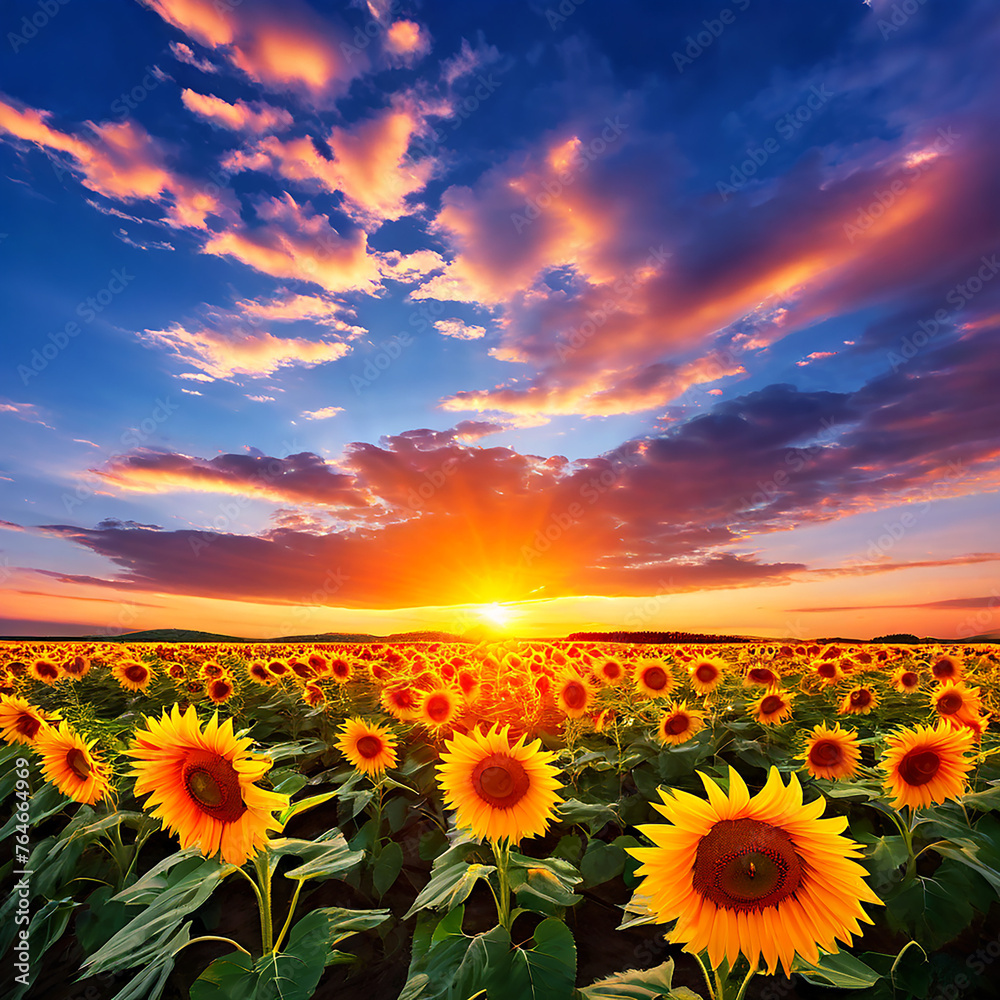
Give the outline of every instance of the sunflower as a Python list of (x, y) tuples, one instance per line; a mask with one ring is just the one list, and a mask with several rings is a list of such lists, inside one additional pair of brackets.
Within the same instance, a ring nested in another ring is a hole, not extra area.
[(653, 659), (643, 659), (636, 663), (633, 680), (636, 690), (643, 696), (650, 698), (660, 698), (668, 695), (672, 688), (674, 683), (673, 677), (665, 661)]
[(302, 696), (305, 703), (311, 707), (319, 707), (326, 705), (326, 696), (323, 690), (318, 684), (312, 683), (306, 683), (303, 688)]
[(878, 705), (878, 695), (868, 687), (861, 686), (853, 688), (844, 697), (840, 703), (838, 710), (840, 714), (868, 714)]
[(832, 728), (822, 725), (815, 726), (812, 732), (807, 738), (805, 748), (799, 759), (804, 760), (806, 769), (812, 777), (835, 780), (851, 778), (856, 775), (860, 759), (860, 749), (857, 745), (857, 734), (855, 730), (844, 731), (837, 722)]
[(557, 706), (568, 718), (580, 718), (588, 711), (594, 692), (584, 679), (575, 673), (571, 672), (560, 679), (557, 683), (555, 698)]
[(308, 656), (307, 661), (308, 665), (313, 672), (314, 677), (322, 677), (329, 673), (329, 664), (326, 657), (315, 651)]
[(831, 686), (843, 679), (844, 673), (839, 663), (832, 660), (822, 660), (814, 665), (814, 672), (824, 686)]
[(382, 705), (387, 712), (401, 721), (413, 721), (419, 713), (420, 696), (416, 689), (406, 683), (384, 688), (380, 699)]
[(726, 662), (720, 658), (701, 657), (694, 660), (688, 668), (691, 685), (698, 694), (706, 695), (712, 692), (718, 685), (722, 679)]
[(611, 685), (615, 685), (619, 683), (624, 676), (625, 671), (622, 665), (617, 659), (611, 658), (600, 658), (591, 668), (594, 675), (602, 684)]
[(216, 704), (222, 704), (229, 700), (233, 694), (235, 689), (232, 680), (227, 676), (222, 676), (211, 680), (208, 683), (206, 692), (210, 700)]
[(793, 774), (786, 787), (773, 766), (763, 789), (752, 798), (742, 778), (730, 767), (728, 796), (714, 781), (699, 772), (709, 797), (708, 803), (684, 791), (660, 792), (663, 803), (654, 807), (673, 824), (651, 824), (638, 827), (656, 846), (626, 849), (642, 863), (635, 873), (643, 879), (637, 889), (659, 922), (677, 921), (669, 937), (695, 955), (707, 949), (711, 964), (717, 968), (725, 957), (733, 967), (741, 952), (754, 968), (762, 956), (771, 975), (780, 963), (788, 976), (796, 953), (813, 963), (819, 960), (818, 946), (829, 952), (837, 952), (836, 939), (851, 943), (852, 934), (861, 934), (859, 922), (873, 923), (860, 904), (881, 902), (864, 881), (865, 871), (854, 859), (861, 856), (860, 846), (842, 835), (847, 817), (820, 818), (826, 804), (822, 797), (803, 805), (801, 785)]
[(704, 715), (700, 710), (688, 708), (686, 700), (679, 703), (673, 702), (670, 707), (661, 717), (658, 725), (657, 736), (660, 742), (667, 744), (678, 745), (692, 739), (704, 726)]
[(358, 716), (346, 719), (340, 730), (340, 735), (336, 744), (342, 753), (357, 770), (374, 778), (380, 776), (386, 769), (395, 767), (397, 763), (396, 746), (396, 739), (388, 728), (367, 722)]
[(262, 685), (270, 685), (275, 679), (273, 675), (262, 661), (253, 661), (246, 669), (247, 676), (255, 683)]
[(426, 727), (435, 730), (441, 729), (453, 721), (460, 707), (460, 700), (452, 689), (445, 687), (436, 687), (425, 693), (420, 700), (418, 721)]
[(42, 683), (49, 685), (53, 684), (61, 677), (62, 673), (60, 668), (57, 664), (50, 660), (44, 659), (39, 659), (32, 662), (29, 669), (29, 675), (34, 679)]
[(773, 725), (783, 722), (790, 716), (793, 697), (792, 693), (779, 688), (770, 690), (762, 696), (751, 703), (748, 710), (758, 723), (762, 725)]
[(982, 706), (979, 687), (968, 688), (963, 681), (948, 681), (940, 684), (930, 696), (931, 704), (940, 717), (948, 721), (963, 722), (979, 716)]
[(341, 657), (332, 659), (329, 665), (329, 674), (339, 683), (347, 683), (351, 678), (353, 674), (353, 668), (349, 661)]
[(903, 665), (897, 668), (893, 675), (892, 679), (895, 690), (904, 694), (909, 694), (917, 690), (920, 684), (920, 678), (919, 674), (914, 668)]
[(886, 774), (884, 786), (893, 796), (893, 806), (898, 809), (905, 805), (916, 808), (942, 802), (960, 796), (964, 791), (967, 772), (974, 766), (975, 760), (964, 755), (974, 740), (974, 732), (969, 727), (956, 728), (942, 722), (935, 728), (923, 726), (900, 730), (887, 738), (887, 749), (883, 752), (881, 765)]
[(186, 680), (186, 671), (183, 664), (174, 662), (170, 664), (167, 671), (170, 678), (176, 681)]
[(91, 665), (90, 659), (81, 655), (75, 655), (67, 660), (62, 666), (63, 674), (73, 680), (77, 680), (81, 679), (89, 672)]
[(474, 671), (463, 669), (457, 673), (457, 680), (458, 686), (463, 695), (468, 702), (473, 702), (478, 695), (480, 688), (480, 682)]
[(774, 687), (780, 683), (780, 675), (770, 668), (758, 666), (749, 669), (744, 676), (744, 685), (749, 686)]
[(42, 711), (23, 698), (5, 695), (0, 697), (0, 735), (8, 743), (34, 744), (39, 734), (49, 727), (49, 723)]
[(225, 862), (242, 865), (266, 843), (268, 830), (281, 829), (271, 813), (288, 807), (288, 796), (259, 788), (255, 783), (271, 768), (271, 759), (249, 752), (251, 738), (234, 736), (232, 718), (220, 725), (216, 713), (202, 730), (193, 706), (182, 715), (176, 704), (159, 719), (146, 718), (146, 728), (137, 730), (127, 754), (135, 758), (132, 774), (136, 777), (135, 795), (147, 795), (146, 808), (155, 807), (151, 814), (179, 836), (182, 848), (197, 845), (203, 854), (210, 857), (220, 852)]
[(153, 673), (150, 667), (138, 661), (120, 661), (112, 668), (112, 673), (123, 689), (133, 691), (145, 691), (152, 679)]
[(212, 680), (226, 676), (227, 672), (226, 668), (214, 661), (210, 660), (203, 663), (200, 669), (200, 675), (207, 680)]
[(266, 666), (268, 671), (274, 678), (279, 679), (286, 677), (289, 673), (289, 669), (286, 663), (277, 659), (269, 662)]
[(938, 681), (957, 680), (961, 677), (962, 671), (962, 661), (959, 656), (951, 654), (941, 654), (931, 666), (932, 674)]
[(550, 763), (556, 753), (540, 750), (540, 739), (526, 745), (524, 733), (512, 746), (509, 740), (509, 726), (494, 725), (488, 733), (478, 727), (468, 735), (458, 733), (448, 742), (438, 767), (438, 780), (447, 806), (456, 810), (456, 823), (459, 828), (469, 828), (474, 836), (496, 842), (503, 840), (516, 844), (523, 838), (544, 834), (561, 799), (556, 794), (559, 787), (558, 769)]
[(41, 757), (42, 774), (65, 795), (83, 804), (92, 805), (103, 799), (110, 789), (107, 765), (95, 757), (91, 751), (94, 741), (88, 743), (65, 723), (60, 723), (57, 727), (47, 726), (39, 731), (34, 743), (34, 748)]

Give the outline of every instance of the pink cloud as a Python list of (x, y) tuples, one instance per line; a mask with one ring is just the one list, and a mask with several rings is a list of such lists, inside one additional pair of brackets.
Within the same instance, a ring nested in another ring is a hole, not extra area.
[(293, 118), (290, 112), (259, 101), (248, 103), (239, 99), (232, 104), (212, 95), (200, 94), (186, 87), (181, 94), (182, 101), (188, 110), (216, 126), (239, 132), (258, 134), (283, 130), (292, 124)]
[(484, 327), (467, 324), (463, 321), (458, 319), (444, 319), (434, 322), (435, 329), (444, 336), (461, 340), (473, 340), (483, 338), (486, 332)]
[(216, 53), (253, 80), (274, 91), (300, 91), (314, 98), (338, 94), (368, 66), (365, 58), (346, 59), (339, 46), (349, 40), (347, 34), (298, 0), (285, 0), (279, 5), (249, 0), (238, 5), (219, 4), (211, 0), (142, 0), (145, 4), (190, 38)]

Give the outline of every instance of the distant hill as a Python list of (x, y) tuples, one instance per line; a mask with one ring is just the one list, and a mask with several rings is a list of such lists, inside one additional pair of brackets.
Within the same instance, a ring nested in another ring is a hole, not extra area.
[(569, 641), (624, 643), (669, 644), (696, 643), (700, 644), (719, 643), (734, 643), (776, 640), (762, 640), (755, 637), (706, 634), (684, 632), (622, 631), (614, 632), (575, 632), (566, 637)]

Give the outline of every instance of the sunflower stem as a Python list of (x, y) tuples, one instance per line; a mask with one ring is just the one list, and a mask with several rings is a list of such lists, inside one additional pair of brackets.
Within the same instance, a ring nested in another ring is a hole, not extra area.
[(736, 995), (735, 1000), (743, 1000), (745, 994), (750, 982), (757, 972), (757, 963), (755, 962), (751, 964), (751, 965), (747, 974), (743, 980)]
[(722, 1000), (722, 997), (717, 997), (715, 989), (713, 985), (712, 977), (706, 964), (698, 954), (693, 954), (702, 972), (709, 995), (710, 1000)]
[(509, 840), (497, 840), (492, 843), (496, 863), (499, 887), (497, 895), (498, 924), (510, 932), (511, 925), (510, 912), (510, 887), (508, 873), (510, 857), (510, 845)]
[(241, 952), (249, 956), (250, 952), (233, 939), (227, 937), (211, 935), (204, 935), (189, 940), (180, 946), (174, 953), (175, 956), (184, 948), (197, 943), (208, 941), (219, 941), (228, 943), (232, 945)]
[(259, 851), (254, 858), (254, 864), (258, 878), (259, 889), (258, 896), (260, 915), (262, 946), (263, 955), (269, 954), (273, 949), (272, 900), (271, 891), (271, 869), (269, 859), (266, 851)]
[(290, 904), (286, 920), (278, 935), (273, 948), (274, 953), (278, 952), (289, 929), (298, 904), (299, 896), (305, 883), (306, 879), (299, 879)]

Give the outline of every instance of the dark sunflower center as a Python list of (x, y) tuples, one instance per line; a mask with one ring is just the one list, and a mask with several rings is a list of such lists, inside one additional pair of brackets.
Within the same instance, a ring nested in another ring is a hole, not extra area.
[(247, 809), (242, 797), (238, 773), (230, 762), (217, 754), (207, 751), (196, 751), (188, 756), (182, 771), (182, 779), (186, 789), (199, 808), (213, 818), (227, 824), (237, 821)]
[(677, 713), (667, 718), (664, 723), (664, 732), (671, 735), (679, 735), (687, 731), (690, 726), (690, 720), (688, 716), (683, 713)]
[(412, 691), (408, 689), (401, 689), (395, 693), (395, 701), (398, 707), (405, 710), (413, 707), (415, 703), (415, 697)]
[(842, 747), (833, 741), (821, 740), (815, 743), (810, 750), (810, 762), (815, 766), (827, 768), (838, 766), (843, 762), (844, 757)]
[(643, 681), (646, 686), (653, 690), (661, 690), (666, 686), (667, 680), (666, 671), (659, 667), (651, 667), (646, 670), (643, 675)]
[(379, 755), (382, 749), (382, 742), (377, 736), (371, 735), (365, 735), (358, 740), (356, 745), (358, 753), (363, 757), (367, 759), (371, 759)]
[(576, 681), (572, 681), (566, 685), (563, 691), (563, 698), (567, 706), (572, 709), (582, 708), (586, 701), (586, 693), (582, 683)]
[(620, 676), (621, 672), (621, 666), (617, 663), (613, 661), (606, 661), (603, 667), (604, 676), (610, 679), (614, 679)]
[(827, 678), (835, 675), (837, 668), (833, 663), (824, 663), (820, 665), (819, 670), (820, 675)]
[(65, 670), (69, 673), (76, 675), (82, 673), (85, 667), (85, 661), (79, 656), (68, 662), (65, 666)]
[(954, 661), (944, 658), (939, 660), (934, 664), (933, 671), (936, 677), (949, 677), (953, 676), (956, 670)]
[(710, 683), (717, 677), (717, 670), (713, 665), (705, 663), (698, 666), (695, 672), (696, 679), (703, 683)]
[(783, 699), (778, 695), (768, 695), (762, 699), (760, 710), (762, 714), (768, 715), (778, 712), (784, 705)]
[(140, 683), (146, 679), (148, 671), (145, 667), (139, 664), (131, 664), (124, 669), (123, 673), (127, 680), (134, 683)]
[(15, 724), (15, 729), (21, 734), (32, 740), (36, 736), (41, 726), (41, 721), (33, 716), (26, 714), (21, 714), (18, 718)]
[(872, 697), (870, 692), (866, 689), (859, 689), (851, 693), (850, 698), (851, 705), (855, 707), (865, 707), (871, 703)]
[(741, 911), (759, 910), (775, 906), (796, 891), (801, 884), (805, 868), (789, 836), (784, 830), (758, 820), (744, 819), (718, 821), (699, 843), (696, 854), (693, 878), (693, 889), (719, 907)]
[(963, 702), (961, 695), (956, 692), (950, 692), (939, 699), (937, 703), (938, 710), (941, 714), (948, 715), (953, 714), (961, 709)]
[(448, 699), (445, 695), (434, 695), (427, 699), (425, 706), (425, 710), (429, 718), (436, 722), (441, 722), (448, 718), (450, 711), (450, 703)]
[(232, 687), (226, 680), (216, 680), (212, 682), (210, 690), (211, 697), (218, 699), (225, 699), (232, 693)]
[(937, 773), (941, 765), (940, 757), (934, 750), (928, 749), (909, 751), (899, 763), (899, 774), (909, 786), (921, 786), (931, 781)]
[(39, 676), (50, 677), (54, 677), (58, 676), (58, 671), (54, 664), (49, 663), (45, 661), (41, 661), (36, 666), (36, 670)]
[(526, 771), (519, 761), (504, 753), (494, 753), (480, 761), (474, 769), (471, 777), (472, 785), (479, 797), (494, 807), (505, 809), (513, 807), (529, 790), (530, 780)]
[(88, 780), (91, 773), (91, 765), (85, 753), (77, 748), (73, 748), (66, 754), (66, 764), (75, 776), (82, 781)]
[(902, 674), (901, 681), (904, 687), (915, 687), (918, 682), (918, 675), (914, 672), (906, 672)]
[(766, 668), (753, 668), (750, 672), (750, 680), (756, 683), (762, 684), (770, 682), (774, 676), (771, 671)]

